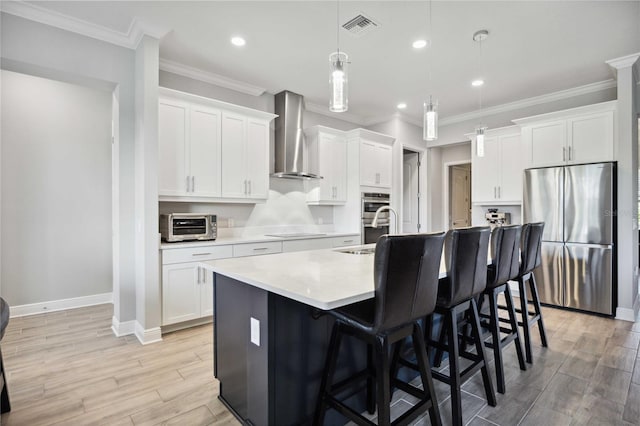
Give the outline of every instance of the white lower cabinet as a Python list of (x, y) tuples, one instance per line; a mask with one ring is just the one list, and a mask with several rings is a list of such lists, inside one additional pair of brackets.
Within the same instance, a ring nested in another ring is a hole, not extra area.
[(162, 325), (169, 325), (213, 315), (213, 274), (198, 266), (200, 261), (233, 257), (232, 245), (228, 246), (211, 246), (169, 249), (163, 251), (162, 282)]

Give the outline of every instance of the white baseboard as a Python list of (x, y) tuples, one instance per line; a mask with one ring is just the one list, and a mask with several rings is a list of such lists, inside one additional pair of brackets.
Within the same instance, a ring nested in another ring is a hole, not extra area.
[(635, 322), (637, 317), (636, 312), (634, 309), (626, 308), (622, 308), (618, 307), (616, 310), (616, 314), (615, 319), (620, 320)]
[(128, 335), (135, 334), (135, 329), (136, 321), (134, 320), (121, 322), (114, 316), (112, 319), (112, 325), (111, 329), (116, 337), (122, 337)]
[(21, 305), (10, 306), (10, 317), (18, 317), (76, 308), (109, 303), (113, 303), (113, 297), (112, 293), (103, 293), (94, 295), (65, 299)]
[(144, 345), (158, 342), (162, 340), (161, 327), (156, 327), (149, 329), (144, 329), (140, 323), (136, 321), (135, 324), (135, 334), (138, 339), (140, 343)]

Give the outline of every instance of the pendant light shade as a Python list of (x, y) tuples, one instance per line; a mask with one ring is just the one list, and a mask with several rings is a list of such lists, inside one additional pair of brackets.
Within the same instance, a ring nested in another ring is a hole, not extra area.
[(480, 126), (476, 128), (476, 155), (479, 157), (484, 157), (484, 145), (485, 131), (488, 127)]
[(432, 141), (437, 140), (438, 134), (438, 104), (437, 99), (434, 103), (431, 97), (430, 97), (428, 102), (424, 102), (423, 123), (423, 139), (426, 141)]
[(329, 109), (333, 112), (344, 112), (348, 110), (348, 54), (338, 51), (333, 53), (329, 56), (330, 68), (330, 87), (331, 91), (330, 96), (330, 102)]

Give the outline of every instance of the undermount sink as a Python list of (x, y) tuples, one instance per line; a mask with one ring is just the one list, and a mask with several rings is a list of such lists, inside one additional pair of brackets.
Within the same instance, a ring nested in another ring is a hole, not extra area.
[(374, 254), (375, 250), (374, 246), (369, 248), (358, 248), (342, 249), (334, 250), (343, 253), (361, 255), (370, 254)]

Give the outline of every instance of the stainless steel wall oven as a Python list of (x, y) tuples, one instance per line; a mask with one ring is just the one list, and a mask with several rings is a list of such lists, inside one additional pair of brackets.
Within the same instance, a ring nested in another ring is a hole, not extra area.
[(380, 236), (389, 233), (390, 219), (388, 210), (380, 213), (378, 220), (378, 228), (373, 228), (372, 224), (376, 211), (381, 207), (390, 205), (390, 198), (389, 194), (379, 193), (362, 193), (362, 209), (361, 207), (362, 228), (361, 232), (363, 244), (376, 243)]

